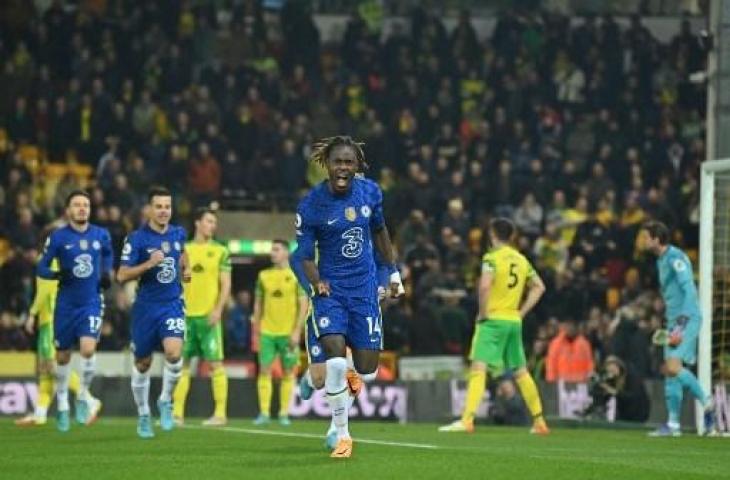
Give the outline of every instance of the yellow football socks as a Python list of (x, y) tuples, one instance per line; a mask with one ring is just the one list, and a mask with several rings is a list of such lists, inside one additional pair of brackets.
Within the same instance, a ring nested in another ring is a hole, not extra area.
[(227, 412), (228, 380), (225, 369), (222, 365), (213, 370), (211, 381), (215, 406), (214, 417), (227, 418)]
[(478, 408), (481, 402), (486, 386), (486, 382), (487, 376), (486, 371), (470, 371), (468, 378), (467, 397), (466, 395), (465, 407), (462, 416), (462, 422), (466, 423), (473, 422)]
[(294, 384), (294, 378), (291, 374), (282, 376), (280, 387), (280, 405), (279, 416), (288, 416), (288, 412)]
[(257, 385), (260, 413), (265, 416), (270, 416), (270, 408), (272, 392), (272, 380), (270, 375), (258, 375)]
[(53, 374), (47, 373), (43, 373), (39, 375), (38, 386), (38, 395), (37, 406), (46, 410), (49, 408), (52, 398), (54, 390), (54, 378)]
[(191, 379), (190, 367), (186, 368), (183, 368), (179, 379), (173, 394), (173, 417), (184, 418), (185, 404), (190, 387)]
[(537, 387), (532, 377), (528, 372), (515, 379), (524, 401), (533, 418), (534, 421), (542, 421), (543, 417), (541, 401)]

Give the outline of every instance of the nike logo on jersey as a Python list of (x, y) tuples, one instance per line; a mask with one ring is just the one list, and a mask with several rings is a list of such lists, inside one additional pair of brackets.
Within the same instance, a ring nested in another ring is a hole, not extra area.
[(335, 219), (331, 219), (326, 222), (328, 223), (326, 224), (331, 225), (337, 222), (338, 220), (336, 217)]
[(158, 249), (152, 248), (148, 248), (147, 251), (147, 253), (152, 253), (156, 251)]
[(71, 249), (75, 246), (72, 244), (68, 244), (64, 246), (67, 250)]

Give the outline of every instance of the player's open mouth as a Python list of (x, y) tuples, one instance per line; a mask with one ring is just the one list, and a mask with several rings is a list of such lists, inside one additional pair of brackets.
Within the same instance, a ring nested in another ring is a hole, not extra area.
[(346, 174), (337, 174), (335, 177), (335, 187), (342, 188), (346, 188), (349, 183), (350, 179), (350, 175)]

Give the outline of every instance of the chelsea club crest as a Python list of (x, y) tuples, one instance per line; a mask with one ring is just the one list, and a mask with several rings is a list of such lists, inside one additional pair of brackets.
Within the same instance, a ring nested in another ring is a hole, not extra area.
[(347, 220), (352, 222), (356, 220), (357, 216), (357, 213), (354, 207), (347, 207), (345, 210), (345, 217)]

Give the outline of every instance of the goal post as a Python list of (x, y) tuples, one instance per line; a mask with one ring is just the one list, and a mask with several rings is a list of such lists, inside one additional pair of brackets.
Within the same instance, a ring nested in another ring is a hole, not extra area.
[[(702, 324), (699, 336), (698, 355), (698, 378), (703, 388), (709, 394), (714, 394), (714, 384), (724, 396), (724, 372), (730, 365), (725, 365), (726, 356), (730, 355), (730, 275), (730, 159), (706, 161), (702, 164), (700, 182), (699, 281), (699, 298), (702, 317)], [(703, 433), (703, 409), (696, 403), (696, 423), (698, 432)]]

